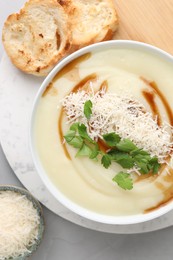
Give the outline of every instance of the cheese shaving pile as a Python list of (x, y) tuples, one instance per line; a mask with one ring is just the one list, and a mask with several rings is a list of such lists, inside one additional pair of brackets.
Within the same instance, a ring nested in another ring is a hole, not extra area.
[(1, 191), (0, 194), (0, 260), (10, 259), (10, 257), (14, 258), (20, 255), (21, 257), (25, 253), (29, 251), (27, 247), (35, 243), (35, 242), (38, 237), (38, 226), (40, 219), (38, 215), (37, 211), (33, 206), (32, 202), (27, 199), (26, 196), (20, 194), (12, 191)]
[[(160, 163), (164, 163), (166, 158), (172, 150), (172, 127), (165, 122), (162, 123), (162, 126), (158, 126), (157, 122), (157, 118), (153, 118), (152, 113), (146, 111), (146, 109), (143, 104), (133, 98), (124, 96), (124, 97), (118, 95), (114, 93), (108, 93), (103, 89), (95, 93), (91, 90), (89, 93), (82, 90), (75, 93), (71, 93), (62, 100), (62, 105), (65, 111), (69, 123), (79, 122), (86, 125), (88, 133), (92, 139), (96, 140), (102, 137), (103, 134), (114, 132), (118, 134), (122, 138), (128, 138), (136, 144), (136, 146), (149, 152), (152, 157), (157, 156)], [(92, 115), (88, 121), (84, 114), (84, 103), (90, 99), (93, 105), (92, 110)]]

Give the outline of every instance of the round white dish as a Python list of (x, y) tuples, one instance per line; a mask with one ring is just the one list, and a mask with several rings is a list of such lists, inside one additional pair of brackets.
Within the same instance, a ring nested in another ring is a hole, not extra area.
[(24, 74), (15, 68), (11, 63), (6, 55), (4, 55), (0, 67), (0, 121), (1, 119), (0, 128), (0, 135), (2, 148), (10, 165), (21, 182), (37, 199), (53, 212), (66, 219), (81, 226), (100, 231), (114, 233), (122, 233), (126, 234), (148, 232), (164, 228), (173, 225), (173, 211), (170, 212), (154, 220), (139, 224), (129, 225), (112, 225), (102, 224), (83, 218), (72, 212), (63, 206), (51, 195), (42, 182), (34, 167), (29, 149), (29, 140), (28, 136), (29, 122), (33, 100), (43, 80), (43, 79)]
[(32, 113), (30, 129), (30, 144), (31, 152), (34, 164), (39, 175), (45, 185), (52, 195), (60, 202), (69, 209), (83, 217), (84, 217), (90, 220), (106, 224), (116, 224), (121, 225), (141, 223), (159, 217), (173, 209), (173, 203), (172, 201), (159, 208), (148, 213), (143, 214), (112, 216), (106, 215), (87, 209), (80, 205), (76, 203), (69, 197), (68, 197), (60, 191), (60, 187), (56, 186), (43, 166), (43, 163), (39, 157), (39, 153), (37, 150), (36, 145), (34, 141), (34, 125), (37, 111), (40, 101), (45, 90), (57, 73), (67, 66), (71, 62), (76, 59), (81, 57), (86, 54), (91, 52), (101, 52), (110, 49), (121, 49), (125, 50), (129, 48), (131, 50), (135, 49), (139, 51), (143, 54), (145, 52), (162, 59), (173, 66), (173, 57), (165, 52), (153, 46), (143, 43), (133, 41), (119, 40), (112, 41), (102, 42), (96, 44), (85, 47), (68, 56), (60, 62), (54, 68), (45, 79), (40, 88), (35, 98)]

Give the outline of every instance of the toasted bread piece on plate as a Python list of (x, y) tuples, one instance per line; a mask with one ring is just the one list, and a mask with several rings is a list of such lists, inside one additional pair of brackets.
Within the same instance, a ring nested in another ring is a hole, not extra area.
[(55, 0), (29, 0), (20, 11), (20, 13), (13, 14), (8, 17), (4, 25), (2, 37), (5, 49), (12, 62), (20, 69), (25, 72), (28, 73), (41, 76), (47, 75), (48, 73), (54, 66), (69, 50), (71, 43), (71, 32), (67, 14), (62, 6)]
[(70, 0), (66, 1), (62, 0), (58, 2), (66, 9), (68, 9), (71, 24), (72, 36), (72, 41), (73, 49), (77, 49), (90, 44), (106, 40), (112, 39), (113, 35), (116, 30), (118, 26), (118, 18), (117, 14), (113, 0)]

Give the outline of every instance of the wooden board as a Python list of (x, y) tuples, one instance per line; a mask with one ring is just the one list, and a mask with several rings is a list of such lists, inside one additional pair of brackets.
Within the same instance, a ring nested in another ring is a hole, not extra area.
[(160, 48), (172, 54), (173, 54), (173, 0), (114, 0), (116, 5), (117, 10), (119, 17), (119, 28), (114, 37), (114, 39), (127, 39), (139, 41), (151, 44)]

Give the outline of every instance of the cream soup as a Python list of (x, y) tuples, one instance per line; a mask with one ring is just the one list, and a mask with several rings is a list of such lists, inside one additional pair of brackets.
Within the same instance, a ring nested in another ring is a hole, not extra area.
[[(137, 50), (127, 49), (113, 49), (99, 51), (88, 53), (73, 61), (58, 73), (46, 89), (40, 98), (36, 113), (34, 128), (34, 135), (37, 152), (42, 165), (53, 184), (68, 198), (77, 204), (91, 211), (111, 216), (141, 214), (157, 208), (172, 199), (173, 195), (173, 172), (171, 168), (171, 158), (168, 162), (168, 166), (163, 166), (158, 175), (145, 175), (137, 176), (132, 190), (126, 191), (118, 187), (112, 180), (116, 173), (122, 170), (121, 166), (115, 163), (107, 170), (99, 163), (84, 157), (75, 157), (76, 149), (68, 145), (63, 143), (63, 136), (69, 128), (65, 115), (63, 112), (60, 101), (72, 91), (78, 90), (88, 83), (92, 82), (94, 87), (98, 90), (103, 84), (107, 91), (120, 94), (127, 93), (143, 103), (147, 110), (158, 116), (158, 124), (161, 124), (162, 120), (166, 121), (170, 124), (173, 124), (173, 117), (172, 113), (173, 103), (173, 66), (154, 55)], [(98, 84), (93, 84), (97, 81)]]

